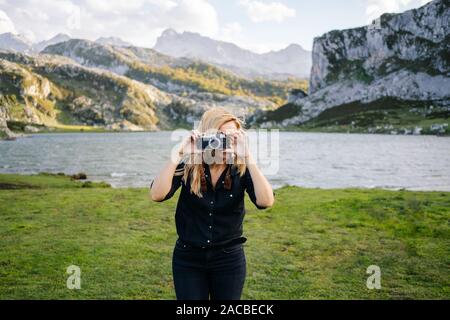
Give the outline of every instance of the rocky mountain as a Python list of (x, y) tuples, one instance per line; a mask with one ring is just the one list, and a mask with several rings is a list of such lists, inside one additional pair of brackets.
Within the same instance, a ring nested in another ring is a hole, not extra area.
[(201, 35), (197, 33), (188, 32), (178, 33), (172, 29), (166, 29), (158, 39), (153, 49), (165, 54), (177, 57), (184, 57), (202, 60), (228, 69), (239, 75), (253, 78), (258, 77), (268, 77), (277, 79), (281, 79), (289, 77), (308, 78), (311, 67), (311, 52), (305, 50), (299, 45), (293, 44), (282, 50), (259, 54), (243, 49), (232, 43), (212, 39)]
[(70, 40), (71, 38), (69, 35), (61, 33), (60, 33), (55, 36), (47, 40), (42, 41), (37, 43), (33, 45), (33, 51), (38, 52), (39, 52), (46, 48), (45, 47), (62, 42), (64, 42)]
[(132, 46), (132, 44), (121, 39), (117, 37), (101, 37), (94, 41), (100, 44), (109, 45), (120, 47), (127, 47)]
[(70, 39), (70, 36), (61, 33), (47, 40), (41, 41), (42, 42), (33, 43), (24, 36), (20, 34), (6, 33), (0, 35), (0, 50), (11, 51), (30, 54), (37, 53), (44, 49), (46, 47), (57, 43), (66, 41)]
[(291, 99), (289, 104), (276, 111), (258, 115), (255, 121), (264, 126), (281, 126), (285, 127), (309, 124), (315, 125), (346, 124), (365, 126), (374, 131), (383, 126), (399, 123), (395, 118), (412, 117), (419, 123), (423, 120), (446, 121), (450, 118), (450, 37), (450, 0), (435, 0), (422, 7), (399, 14), (384, 14), (369, 26), (339, 31), (332, 31), (314, 39), (313, 54), (313, 64), (310, 78), (309, 95)]
[(22, 35), (19, 35), (11, 33), (2, 33), (4, 34), (0, 34), (0, 50), (6, 50), (20, 52), (30, 53), (33, 51), (32, 46), (32, 42), (30, 41)]
[(174, 67), (180, 64), (177, 59), (161, 54), (151, 49), (132, 47), (127, 48), (81, 39), (71, 39), (71, 40), (47, 47), (43, 52), (44, 53), (64, 56), (72, 59), (83, 65), (96, 68), (105, 69), (118, 74), (125, 75), (131, 69), (139, 67), (139, 64), (146, 64), (150, 66), (157, 67), (166, 65)]
[(158, 107), (168, 105), (173, 101), (171, 97), (155, 88), (106, 71), (87, 68), (67, 58), (49, 55), (29, 56), (20, 53), (0, 52), (0, 104), (3, 108), (4, 119), (24, 124), (54, 126), (65, 125), (82, 125), (99, 126), (114, 130), (155, 130), (159, 124), (164, 126), (158, 114)]
[(152, 49), (133, 47), (117, 47), (109, 45), (103, 45), (92, 41), (77, 39), (73, 39), (66, 42), (47, 47), (43, 52), (45, 53), (66, 56), (85, 66), (104, 69), (156, 87), (163, 91), (187, 97), (192, 96), (196, 97), (201, 92), (220, 94), (227, 96), (247, 96), (255, 101), (251, 105), (265, 106), (271, 108), (275, 107), (274, 103), (286, 98), (290, 89), (295, 86), (302, 85), (303, 82), (294, 80), (281, 82), (260, 80), (251, 80), (239, 77), (223, 69), (200, 61), (183, 58), (176, 58), (162, 54)]

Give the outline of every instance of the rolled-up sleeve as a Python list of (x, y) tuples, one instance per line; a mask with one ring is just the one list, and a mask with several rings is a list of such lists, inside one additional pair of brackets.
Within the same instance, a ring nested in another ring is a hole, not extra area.
[[(184, 173), (184, 169), (185, 165), (184, 162), (180, 162), (178, 165), (172, 178), (171, 189), (161, 201), (161, 202), (170, 199), (175, 193), (181, 185), (182, 179)], [(150, 189), (151, 189), (153, 185), (154, 180), (153, 178), (150, 185)]]
[[(251, 200), (258, 209), (265, 209), (269, 207), (263, 206), (261, 206), (257, 204), (253, 181), (251, 177), (251, 175), (248, 169), (246, 169), (246, 171), (243, 177), (244, 178), (246, 191), (249, 196)], [(273, 192), (274, 197), (275, 196), (275, 192)]]

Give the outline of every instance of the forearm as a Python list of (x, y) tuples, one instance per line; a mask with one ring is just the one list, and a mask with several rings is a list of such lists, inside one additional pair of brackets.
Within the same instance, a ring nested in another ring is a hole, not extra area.
[(152, 186), (150, 190), (150, 196), (153, 201), (161, 201), (169, 192), (171, 188), (172, 184), (172, 180), (176, 169), (178, 164), (182, 157), (179, 156), (169, 159), (153, 181)]
[(270, 184), (257, 165), (254, 159), (250, 153), (246, 159), (246, 164), (251, 176), (253, 183), (256, 197), (258, 205), (265, 207), (269, 207), (273, 205), (274, 201), (274, 197), (272, 188)]

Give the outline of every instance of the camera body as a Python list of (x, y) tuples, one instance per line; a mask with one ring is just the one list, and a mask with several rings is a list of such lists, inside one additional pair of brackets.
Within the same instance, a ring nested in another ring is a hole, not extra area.
[(197, 138), (197, 149), (202, 150), (209, 149), (218, 150), (222, 150), (230, 148), (231, 144), (231, 142), (230, 137), (226, 135), (223, 133), (218, 133), (214, 134), (206, 134), (202, 135), (198, 140)]

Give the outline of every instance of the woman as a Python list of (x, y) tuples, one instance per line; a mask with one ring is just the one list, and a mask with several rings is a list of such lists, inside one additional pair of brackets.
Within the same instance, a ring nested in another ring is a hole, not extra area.
[[(232, 299), (240, 299), (246, 275), (246, 260), (242, 244), (248, 239), (242, 236), (242, 224), (245, 212), (244, 203), (245, 190), (258, 209), (264, 209), (272, 206), (274, 202), (274, 193), (269, 183), (259, 169), (247, 147), (247, 139), (241, 120), (223, 108), (212, 108), (203, 114), (198, 130), (194, 130), (182, 143), (178, 152), (163, 168), (151, 184), (151, 200), (160, 202), (171, 198), (177, 190), (181, 186), (175, 217), (178, 236), (173, 253), (172, 268), (174, 283), (177, 299), (211, 299), (215, 300)], [(230, 142), (229, 148), (198, 150), (196, 141), (204, 133), (225, 133)]]

